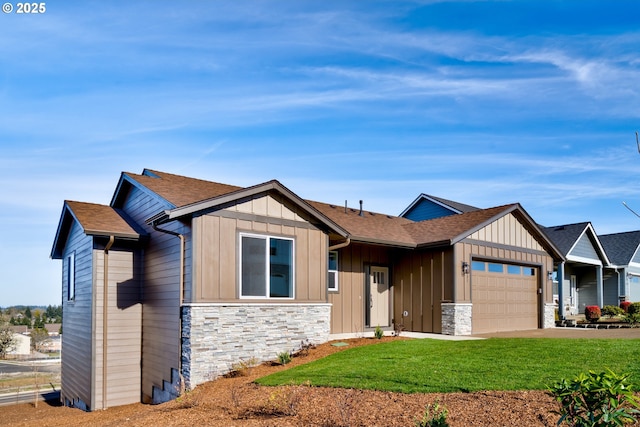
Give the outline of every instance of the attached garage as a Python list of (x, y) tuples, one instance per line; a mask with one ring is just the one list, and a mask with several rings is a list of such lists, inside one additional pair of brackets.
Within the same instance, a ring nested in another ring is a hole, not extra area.
[(538, 291), (539, 287), (539, 268), (523, 265), (507, 264), (499, 262), (487, 262), (479, 260), (473, 260), (471, 268), (472, 330), (474, 334), (519, 330), (537, 329), (540, 325), (540, 304)]

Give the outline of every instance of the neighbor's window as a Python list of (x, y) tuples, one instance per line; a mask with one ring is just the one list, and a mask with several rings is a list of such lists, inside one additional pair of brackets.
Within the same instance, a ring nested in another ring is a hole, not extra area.
[(338, 291), (338, 251), (330, 251), (328, 258), (328, 291)]
[(71, 301), (75, 300), (75, 252), (72, 252), (66, 259), (66, 269), (67, 273), (66, 278), (66, 282), (67, 300)]
[(241, 297), (268, 298), (294, 298), (294, 241), (290, 239), (268, 236), (240, 234), (240, 291)]

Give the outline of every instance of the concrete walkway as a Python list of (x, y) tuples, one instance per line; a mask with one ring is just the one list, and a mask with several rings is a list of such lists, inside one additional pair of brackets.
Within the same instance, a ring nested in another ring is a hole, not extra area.
[(640, 328), (605, 329), (572, 328), (568, 327), (556, 327), (558, 328), (541, 329), (522, 331), (504, 332), (474, 335), (474, 337), (483, 338), (501, 337), (504, 338), (515, 338), (519, 337), (526, 338), (586, 338), (605, 339), (609, 338), (624, 339), (640, 339)]

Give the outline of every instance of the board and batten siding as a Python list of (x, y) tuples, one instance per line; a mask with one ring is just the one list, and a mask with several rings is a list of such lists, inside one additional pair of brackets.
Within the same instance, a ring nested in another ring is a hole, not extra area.
[[(215, 212), (197, 217), (192, 219), (193, 245), (193, 263), (192, 267), (193, 291), (185, 301), (197, 303), (208, 302), (230, 302), (239, 300), (238, 261), (239, 233), (243, 232), (280, 237), (293, 238), (295, 248), (295, 289), (293, 302), (326, 302), (327, 258), (328, 237), (323, 231), (318, 229), (292, 207), (273, 195), (268, 194), (259, 196)], [(241, 301), (249, 303), (250, 299)], [(279, 302), (287, 302), (285, 298)]]
[[(107, 322), (108, 326), (107, 337), (107, 367), (104, 371), (103, 329), (104, 311), (104, 250), (94, 250), (95, 290), (95, 354), (94, 363), (96, 375), (95, 387), (96, 405), (94, 409), (104, 409), (115, 406), (140, 402), (140, 371), (142, 332), (142, 307), (140, 303), (140, 294), (138, 268), (136, 264), (138, 256), (135, 252), (111, 249), (108, 255), (108, 301)], [(106, 371), (107, 398), (103, 401), (103, 375)]]
[(449, 248), (444, 250), (422, 251), (405, 251), (399, 252), (393, 270), (392, 278), (394, 297), (393, 317), (396, 323), (404, 325), (404, 330), (416, 332), (435, 333), (441, 333), (442, 329), (441, 319), (442, 315), (441, 306), (442, 300), (452, 300), (453, 262), (453, 251)]
[[(131, 187), (121, 208), (137, 223), (142, 225), (150, 236), (144, 252), (144, 280), (142, 284), (142, 323), (144, 332), (142, 338), (142, 394), (144, 402), (150, 402), (153, 397), (153, 387), (163, 389), (163, 381), (170, 381), (172, 369), (179, 370), (180, 358), (180, 241), (177, 237), (157, 231), (145, 224), (145, 220), (172, 206), (165, 201), (135, 187)], [(162, 225), (162, 228), (180, 233), (185, 235), (185, 289), (190, 286), (190, 246), (191, 242), (189, 228), (178, 221)]]
[[(92, 328), (93, 320), (92, 306), (94, 294), (93, 239), (85, 235), (81, 227), (74, 221), (70, 229), (68, 239), (62, 255), (62, 290), (63, 312), (63, 326), (61, 358), (61, 398), (72, 404), (77, 404), (81, 407), (93, 407), (94, 396), (92, 386), (93, 362)], [(74, 252), (75, 266), (75, 300), (68, 301), (67, 282), (69, 273), (66, 259)]]
[(385, 247), (353, 243), (348, 246), (338, 250), (338, 292), (329, 292), (328, 299), (332, 305), (331, 316), (331, 334), (352, 333), (361, 333), (367, 328), (366, 321), (365, 305), (367, 301), (366, 288), (366, 267), (372, 265), (390, 267), (391, 249)]

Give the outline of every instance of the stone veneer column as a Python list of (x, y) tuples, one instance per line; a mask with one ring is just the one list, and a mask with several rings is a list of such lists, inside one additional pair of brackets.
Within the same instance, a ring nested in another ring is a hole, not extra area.
[(472, 303), (442, 303), (441, 308), (442, 312), (441, 316), (442, 326), (442, 334), (447, 335), (459, 336), (462, 335), (471, 335), (472, 331)]
[(544, 303), (543, 324), (543, 329), (551, 328), (555, 327), (555, 312), (558, 306), (554, 303)]
[(187, 388), (191, 388), (230, 372), (233, 364), (251, 359), (261, 362), (277, 359), (279, 353), (296, 351), (301, 348), (302, 343), (307, 341), (312, 344), (321, 344), (329, 340), (331, 304), (269, 303), (250, 304), (235, 303), (231, 304), (189, 304), (182, 307), (182, 373)]

